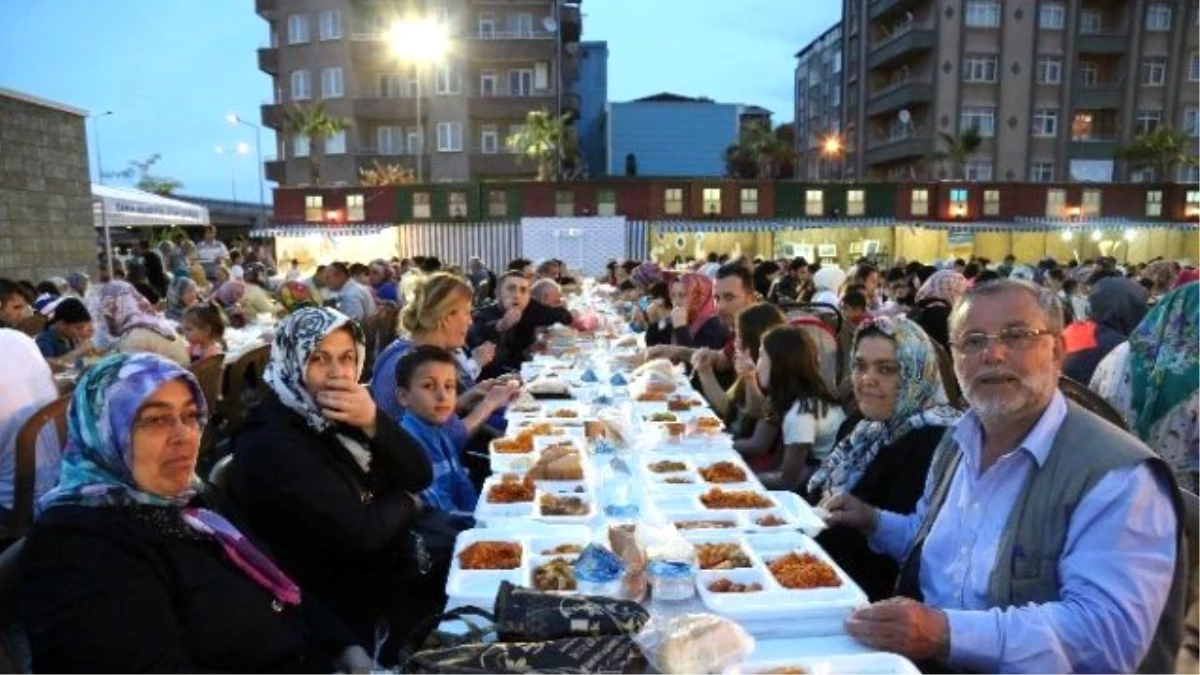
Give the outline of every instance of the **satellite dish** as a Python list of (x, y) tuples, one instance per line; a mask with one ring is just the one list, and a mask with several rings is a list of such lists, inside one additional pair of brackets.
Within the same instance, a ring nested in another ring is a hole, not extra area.
[(911, 121), (911, 114), (908, 109), (901, 109), (898, 113), (898, 119), (901, 123), (906, 124)]
[(558, 24), (557, 20), (553, 17), (548, 16), (542, 19), (542, 24), (547, 32), (553, 33), (557, 32), (558, 28)]

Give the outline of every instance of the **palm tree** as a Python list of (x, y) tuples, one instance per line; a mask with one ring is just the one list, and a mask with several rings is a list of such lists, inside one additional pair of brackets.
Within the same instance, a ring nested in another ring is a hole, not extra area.
[(360, 182), (362, 186), (374, 187), (400, 185), (415, 183), (416, 179), (414, 170), (393, 164), (384, 164), (378, 160), (374, 160), (371, 168), (365, 169), (359, 168)]
[(738, 142), (727, 147), (724, 154), (727, 175), (732, 178), (750, 179), (761, 178), (769, 179), (779, 177), (783, 174), (794, 172), (795, 154), (791, 125), (782, 125), (773, 131), (767, 124), (756, 124), (742, 129)]
[(1116, 150), (1115, 157), (1127, 161), (1133, 166), (1148, 166), (1153, 168), (1156, 180), (1163, 181), (1168, 180), (1176, 166), (1195, 166), (1198, 160), (1189, 153), (1189, 149), (1195, 149), (1195, 143), (1191, 141), (1187, 132), (1161, 125), (1153, 130), (1136, 138), (1133, 142)]
[(972, 126), (957, 136), (944, 132), (939, 132), (938, 136), (945, 146), (945, 150), (935, 150), (930, 157), (935, 160), (950, 160), (952, 168), (952, 178), (963, 180), (966, 159), (980, 147), (982, 140), (978, 127)]
[(133, 182), (137, 189), (162, 196), (170, 195), (183, 187), (183, 183), (175, 178), (154, 175), (150, 173), (154, 165), (161, 160), (161, 153), (154, 153), (144, 160), (131, 160), (127, 168), (119, 171), (103, 173), (103, 177), (107, 179), (117, 179)]
[(321, 163), (323, 159), (325, 140), (351, 126), (351, 121), (347, 119), (330, 117), (325, 110), (323, 102), (320, 102), (308, 109), (296, 106), (284, 112), (284, 126), (291, 134), (306, 136), (310, 141), (308, 164), (312, 184), (319, 185), (321, 177)]
[(555, 117), (545, 110), (528, 112), (525, 126), (521, 131), (508, 137), (507, 142), (508, 147), (518, 153), (518, 162), (533, 161), (537, 166), (537, 181), (561, 180), (565, 177), (574, 177), (576, 172), (572, 172), (569, 176), (564, 173), (564, 166), (580, 166), (578, 142), (573, 128), (568, 125), (569, 115)]

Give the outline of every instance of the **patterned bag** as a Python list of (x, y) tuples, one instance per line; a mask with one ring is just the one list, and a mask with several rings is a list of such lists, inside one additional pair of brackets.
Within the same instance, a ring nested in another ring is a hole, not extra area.
[(572, 637), (614, 636), (637, 633), (649, 619), (649, 614), (639, 603), (595, 596), (572, 596), (538, 592), (503, 581), (498, 593), (495, 606), (496, 628), (499, 641), (550, 640)]

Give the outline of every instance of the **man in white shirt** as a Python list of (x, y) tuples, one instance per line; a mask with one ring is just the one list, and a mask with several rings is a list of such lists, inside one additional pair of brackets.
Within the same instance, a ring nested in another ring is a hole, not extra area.
[(196, 253), (207, 277), (211, 280), (215, 277), (215, 269), (220, 260), (229, 257), (229, 252), (225, 244), (216, 239), (216, 227), (210, 226), (205, 229), (202, 241), (196, 243)]
[(360, 323), (364, 323), (375, 311), (376, 307), (370, 291), (360, 285), (351, 278), (348, 266), (341, 262), (334, 262), (326, 268), (326, 280), (328, 287), (338, 292), (338, 309), (344, 314)]

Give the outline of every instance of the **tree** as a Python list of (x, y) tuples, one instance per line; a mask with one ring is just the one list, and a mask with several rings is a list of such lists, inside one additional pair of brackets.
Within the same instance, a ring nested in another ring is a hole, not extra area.
[(414, 170), (393, 164), (384, 164), (378, 160), (374, 160), (371, 169), (359, 169), (360, 179), (360, 184), (369, 187), (389, 186), (411, 184), (417, 182)]
[(945, 132), (939, 132), (938, 137), (946, 148), (934, 151), (930, 158), (939, 161), (949, 160), (952, 168), (951, 177), (960, 180), (965, 178), (965, 164), (967, 157), (976, 152), (982, 143), (982, 139), (978, 127), (973, 125), (965, 131), (956, 136)]
[(569, 115), (554, 117), (546, 110), (528, 112), (523, 130), (506, 138), (508, 147), (518, 153), (518, 162), (533, 161), (537, 168), (537, 181), (547, 181), (577, 178), (581, 162), (577, 136), (573, 127), (568, 125)]
[(310, 108), (295, 106), (283, 113), (285, 129), (292, 134), (306, 136), (310, 142), (308, 165), (312, 184), (320, 186), (322, 162), (325, 152), (325, 140), (349, 128), (352, 123), (347, 119), (330, 117), (325, 110), (323, 102), (319, 102)]
[(1172, 175), (1176, 166), (1197, 166), (1197, 159), (1189, 153), (1189, 149), (1195, 147), (1195, 143), (1191, 141), (1187, 132), (1164, 125), (1160, 125), (1153, 130), (1136, 138), (1132, 143), (1116, 149), (1115, 158), (1129, 162), (1131, 166), (1138, 167), (1150, 166), (1154, 170), (1156, 180), (1165, 181)]
[(785, 123), (777, 126), (774, 133), (777, 141), (775, 177), (781, 179), (790, 179), (795, 178), (798, 159), (798, 154), (796, 150), (796, 139), (795, 135), (796, 129), (794, 123)]
[(155, 153), (143, 160), (131, 160), (125, 169), (113, 172), (103, 172), (103, 178), (131, 182), (137, 189), (155, 194), (166, 196), (174, 193), (183, 188), (183, 182), (173, 178), (153, 175), (149, 172), (161, 159), (161, 153)]
[(794, 146), (794, 131), (789, 124), (781, 125), (773, 131), (767, 124), (756, 124), (742, 129), (738, 143), (727, 147), (724, 154), (727, 175), (732, 178), (747, 179), (783, 177), (783, 174), (793, 175), (796, 157)]

